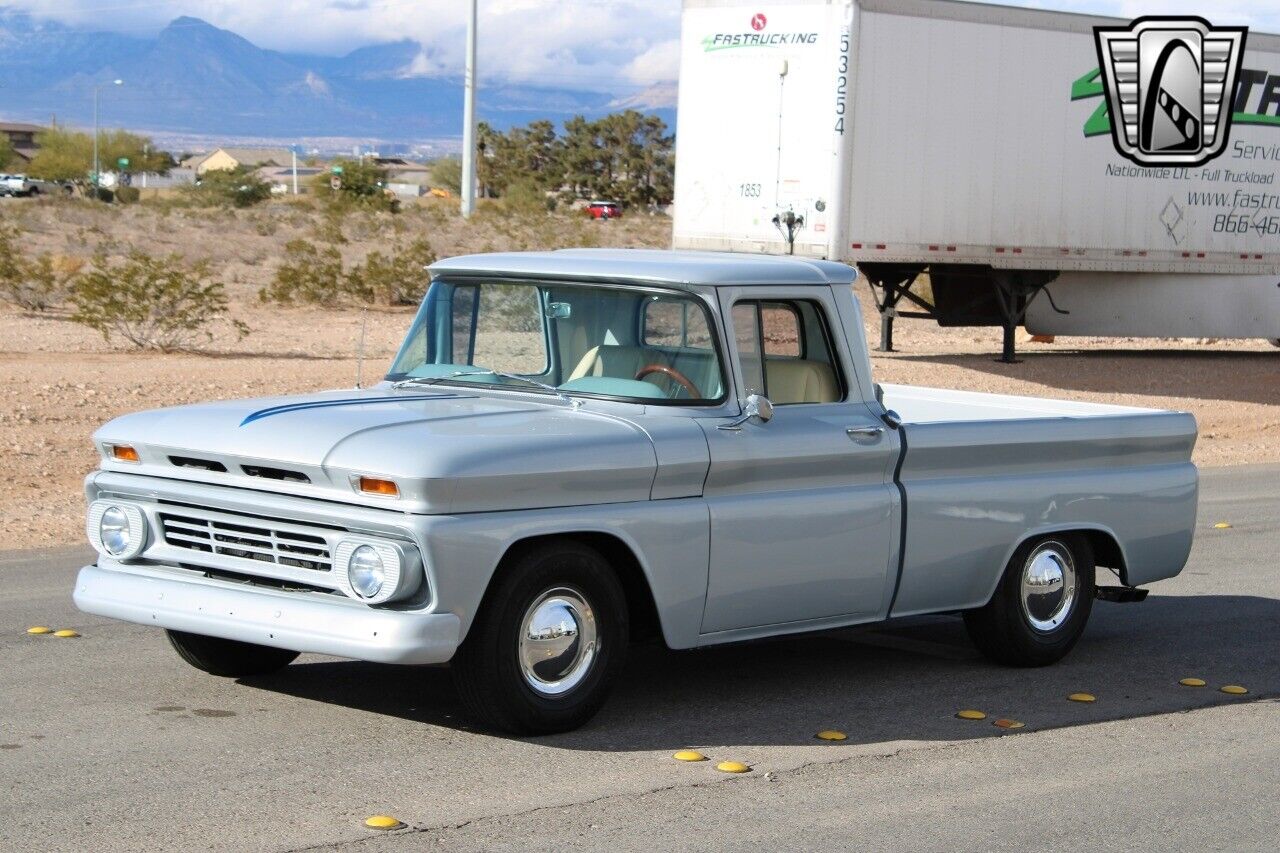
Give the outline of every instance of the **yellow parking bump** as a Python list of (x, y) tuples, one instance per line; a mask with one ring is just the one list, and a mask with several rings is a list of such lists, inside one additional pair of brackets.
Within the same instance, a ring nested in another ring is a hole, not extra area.
[(402, 828), (406, 825), (396, 818), (388, 815), (375, 815), (368, 818), (364, 821), (364, 825), (369, 828), (382, 831), (388, 831)]
[(1004, 718), (1000, 718), (993, 721), (992, 725), (999, 728), (1006, 729), (1018, 729), (1024, 727), (1024, 723), (1016, 720)]
[(967, 720), (972, 720), (976, 721), (986, 719), (987, 714), (979, 710), (967, 709), (958, 711), (955, 716), (960, 719)]
[(1096, 701), (1096, 697), (1092, 694), (1080, 692), (1070, 694), (1067, 698), (1071, 701), (1085, 703), (1091, 703)]
[(815, 734), (815, 738), (827, 741), (843, 741), (847, 739), (847, 735), (843, 732), (836, 730), (822, 730)]
[(1178, 683), (1183, 686), (1192, 687), (1202, 687), (1206, 686), (1206, 682), (1202, 679), (1193, 677), (1181, 678)]
[(1232, 529), (1232, 523), (1221, 521), (1214, 524), (1214, 529)]
[(76, 638), (81, 636), (79, 633), (71, 629), (62, 629), (53, 632), (53, 636), (61, 638)]
[(747, 764), (736, 761), (722, 761), (716, 765), (716, 769), (721, 772), (738, 774), (750, 772), (751, 768)]
[(708, 760), (705, 755), (695, 750), (682, 750), (672, 754), (675, 760), (686, 762), (698, 762)]
[(44, 626), (34, 626), (27, 629), (26, 633), (34, 635), (52, 634), (54, 632), (51, 628)]
[(1233, 695), (1243, 695), (1248, 694), (1249, 691), (1245, 687), (1237, 685), (1225, 685), (1220, 688), (1220, 692)]

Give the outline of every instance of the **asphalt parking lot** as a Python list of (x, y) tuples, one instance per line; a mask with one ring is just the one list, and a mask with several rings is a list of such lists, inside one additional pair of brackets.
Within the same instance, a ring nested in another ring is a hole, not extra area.
[[(432, 849), (719, 849), (752, 845), (767, 849), (1273, 849), (1280, 832), (1280, 571), (1280, 466), (1204, 471), (1196, 546), (1186, 571), (1136, 606), (1097, 602), (1088, 632), (1067, 661), (1042, 670), (1009, 670), (986, 663), (970, 648), (958, 619), (942, 617), (680, 654), (649, 646), (634, 650), (623, 683), (598, 719), (580, 732), (538, 739), (513, 739), (472, 731), (460, 715), (447, 670), (391, 667), (305, 656), (280, 674), (236, 682), (203, 675), (180, 662), (159, 631), (83, 615), (70, 602), (73, 574), (90, 555), (84, 550), (0, 553), (0, 849), (114, 850), (151, 849), (294, 850), (303, 848)], [(377, 834), (361, 824), (373, 814), (395, 815), (409, 827)], [(31, 625), (76, 629), (79, 638), (27, 635)], [(711, 766), (723, 758), (746, 762), (752, 771), (735, 777)], [(670, 754), (690, 746), (714, 761), (680, 764)], [(834, 727), (849, 734), (844, 742), (819, 742), (813, 733)], [(1011, 732), (990, 725), (998, 716), (1026, 723)], [(986, 721), (955, 719), (965, 707), (987, 712)], [(1092, 704), (1066, 700), (1076, 690), (1095, 694)], [(1244, 697), (1218, 691), (1226, 683), (1248, 687)], [(1182, 677), (1204, 678), (1206, 687), (1182, 687)]]

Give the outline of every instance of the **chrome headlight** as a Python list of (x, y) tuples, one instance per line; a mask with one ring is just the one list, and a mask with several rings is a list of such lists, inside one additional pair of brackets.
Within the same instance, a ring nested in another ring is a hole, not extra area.
[(126, 560), (133, 558), (143, 551), (147, 544), (148, 530), (144, 515), (136, 505), (122, 502), (104, 500), (94, 502), (89, 509), (86, 526), (86, 532), (91, 543), (98, 552), (113, 559)]
[(345, 592), (352, 597), (369, 604), (378, 604), (409, 597), (419, 588), (423, 573), (419, 553), (412, 545), (373, 539), (343, 538), (336, 547), (334, 568)]
[(369, 599), (377, 596), (386, 583), (386, 567), (382, 558), (374, 547), (369, 545), (361, 545), (353, 551), (348, 563), (347, 576), (352, 589), (362, 598)]

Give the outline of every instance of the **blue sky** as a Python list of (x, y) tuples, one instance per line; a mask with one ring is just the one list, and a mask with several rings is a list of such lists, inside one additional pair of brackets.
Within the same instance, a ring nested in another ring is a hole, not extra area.
[[(341, 54), (366, 44), (412, 37), (426, 46), (411, 70), (422, 74), (457, 73), (462, 63), (462, 31), (467, 3), (462, 0), (8, 0), (7, 5), (77, 30), (109, 29), (141, 35), (153, 34), (176, 16), (192, 15), (241, 34), (257, 44), (277, 50)], [(600, 89), (638, 88), (674, 79), (677, 70), (680, 0), (481, 0), (481, 68), (485, 76), (521, 81), (538, 80), (569, 88)], [(1266, 31), (1280, 32), (1280, 0), (1162, 0), (1030, 0), (1008, 4), (1128, 17), (1146, 14), (1199, 14), (1218, 24), (1243, 24)]]

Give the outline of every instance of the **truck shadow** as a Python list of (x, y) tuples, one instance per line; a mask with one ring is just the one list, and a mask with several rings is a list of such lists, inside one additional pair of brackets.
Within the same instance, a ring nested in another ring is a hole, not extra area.
[(1010, 365), (994, 361), (992, 354), (896, 355), (877, 363), (890, 366), (895, 362), (945, 364), (1043, 385), (1050, 388), (1124, 396), (1133, 395), (1183, 397), (1280, 405), (1280, 385), (1275, 378), (1280, 366), (1280, 349), (1270, 352), (1221, 352), (1184, 350), (1115, 350), (1028, 351), (1019, 353), (1020, 363)]
[[(1152, 596), (1139, 606), (1096, 602), (1090, 627), (1071, 655), (1057, 665), (1039, 669), (1010, 669), (988, 663), (971, 647), (958, 617), (934, 617), (687, 652), (674, 652), (655, 646), (634, 648), (615, 692), (599, 716), (579, 731), (531, 740), (549, 748), (611, 752), (679, 749), (683, 747), (819, 744), (813, 733), (834, 727), (848, 734), (846, 745), (1001, 736), (1004, 732), (990, 724), (999, 717), (1025, 722), (1025, 731), (1233, 703), (1280, 694), (1280, 600), (1250, 596)], [(423, 724), (473, 732), (459, 705), (446, 667), (406, 668), (351, 662), (298, 663), (271, 677), (245, 680), (247, 686)], [(961, 721), (954, 716), (959, 709), (978, 709), (990, 715), (984, 722)], [(1217, 690), (1228, 683), (1248, 686), (1248, 697), (1232, 697)], [(1077, 690), (1097, 695), (1097, 702), (1083, 705), (1065, 698)], [(1185, 676), (1205, 679), (1207, 687), (1183, 687), (1177, 681)]]

